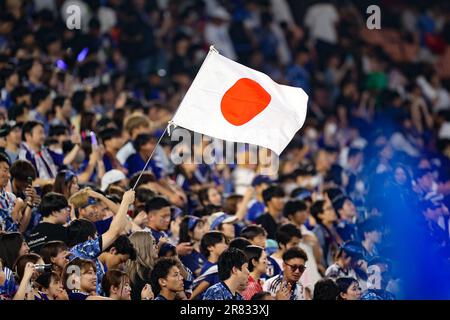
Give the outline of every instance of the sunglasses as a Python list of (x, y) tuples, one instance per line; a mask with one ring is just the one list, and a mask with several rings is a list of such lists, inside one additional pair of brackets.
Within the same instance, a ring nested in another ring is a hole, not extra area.
[(306, 266), (304, 265), (292, 265), (285, 263), (286, 265), (290, 267), (293, 272), (296, 272), (294, 271), (299, 270), (300, 272), (304, 272), (306, 268)]

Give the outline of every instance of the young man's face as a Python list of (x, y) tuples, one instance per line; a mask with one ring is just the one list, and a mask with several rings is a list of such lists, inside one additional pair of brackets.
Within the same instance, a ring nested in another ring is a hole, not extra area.
[(123, 254), (115, 253), (111, 255), (110, 255), (108, 263), (110, 268), (113, 269), (120, 269), (120, 268), (125, 262), (129, 260), (130, 256), (127, 254)]
[(274, 210), (282, 212), (281, 211), (283, 210), (285, 202), (285, 198), (283, 197), (274, 197), (270, 200), (269, 204)]
[(165, 207), (158, 210), (151, 211), (148, 215), (148, 226), (150, 226), (158, 231), (167, 231), (170, 225), (171, 215), (170, 207)]
[(42, 147), (45, 141), (45, 134), (44, 127), (40, 125), (37, 125), (32, 129), (31, 134), (27, 135), (27, 142), (33, 146)]
[(239, 287), (246, 287), (248, 282), (248, 278), (250, 273), (248, 269), (248, 263), (244, 263), (241, 268), (240, 270), (236, 268), (236, 279)]
[(327, 222), (332, 222), (337, 220), (337, 216), (335, 211), (331, 204), (331, 202), (327, 200), (328, 201), (325, 201), (323, 208), (323, 213), (320, 214), (322, 221), (326, 223)]
[(16, 145), (17, 146), (19, 146), (21, 142), (21, 128), (17, 127), (15, 127), (15, 128), (11, 130), (7, 137), (7, 141), (12, 143)]
[(366, 238), (370, 240), (374, 243), (380, 243), (382, 238), (382, 233), (378, 230), (373, 230), (373, 231), (366, 233)]
[(6, 162), (0, 162), (0, 188), (5, 188), (7, 185), (10, 179), (9, 164)]
[(305, 267), (305, 260), (301, 258), (294, 258), (287, 261), (283, 262), (283, 270), (285, 278), (288, 282), (295, 283), (293, 282), (298, 282), (304, 271)]
[(176, 266), (172, 266), (166, 278), (160, 281), (161, 288), (165, 288), (172, 292), (179, 292), (183, 291), (184, 288), (183, 283), (183, 277), (181, 274), (180, 269)]
[(291, 215), (290, 218), (295, 225), (303, 225), (308, 219), (308, 212), (305, 210), (301, 211), (298, 211)]
[(148, 142), (141, 146), (140, 152), (144, 154), (149, 156), (153, 151), (156, 146), (156, 141), (153, 139), (152, 139), (148, 141)]
[(56, 218), (57, 220), (56, 222), (59, 224), (64, 224), (67, 222), (70, 212), (70, 208), (68, 207), (66, 208), (64, 208), (56, 212), (52, 213)]
[(93, 222), (95, 222), (99, 220), (99, 209), (97, 204), (92, 204), (83, 208), (79, 208), (79, 214), (81, 218), (84, 218)]
[(350, 218), (352, 218), (356, 216), (356, 209), (352, 201), (347, 199), (344, 203), (344, 204), (340, 212), (341, 217)]

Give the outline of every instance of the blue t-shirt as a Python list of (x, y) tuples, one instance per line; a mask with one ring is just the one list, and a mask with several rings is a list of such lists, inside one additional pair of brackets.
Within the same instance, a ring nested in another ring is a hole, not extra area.
[[(147, 159), (143, 160), (139, 153), (135, 153), (130, 155), (125, 162), (124, 166), (128, 171), (128, 179), (134, 174), (141, 171), (144, 167)], [(162, 163), (154, 156), (150, 161), (145, 171), (151, 171), (155, 176), (157, 180), (161, 179), (163, 172), (163, 168)]]
[(160, 301), (167, 301), (167, 299), (163, 296), (160, 294), (153, 300)]
[(242, 296), (238, 293), (237, 292), (234, 296), (224, 282), (220, 282), (216, 284), (207, 289), (204, 295), (202, 300), (243, 300)]
[[(210, 286), (212, 286), (220, 282), (220, 280), (218, 274), (217, 264), (209, 262), (210, 261), (206, 260), (202, 268), (200, 276), (195, 279), (194, 284), (194, 288), (196, 288), (200, 283), (204, 281), (208, 282)], [(202, 293), (199, 297), (200, 301), (203, 297), (204, 293)]]
[(102, 252), (102, 237), (100, 236), (95, 239), (86, 241), (75, 246), (70, 249), (70, 251), (73, 255), (72, 260), (75, 256), (84, 259), (93, 260), (95, 263), (97, 271), (96, 270), (97, 280), (96, 290), (97, 294), (101, 295), (102, 291), (101, 286), (101, 282), (104, 275), (105, 271), (102, 264), (98, 258)]
[(190, 269), (190, 270), (194, 275), (196, 270), (201, 269), (206, 259), (204, 258), (202, 254), (195, 250), (193, 250), (190, 255), (180, 256), (180, 260), (182, 261), (183, 265)]
[(263, 202), (257, 201), (255, 200), (249, 207), (248, 209), (246, 218), (248, 221), (255, 222), (257, 218), (263, 214), (264, 214), (265, 208), (265, 206)]
[(89, 298), (89, 294), (76, 290), (67, 290), (69, 300), (76, 300), (83, 301), (87, 299), (88, 296)]
[(8, 268), (4, 266), (3, 271), (5, 274), (5, 282), (0, 287), (0, 296), (3, 296), (7, 298), (12, 299), (17, 290), (16, 283), (14, 279), (14, 275), (12, 271)]
[(111, 217), (104, 220), (97, 221), (94, 223), (97, 230), (99, 236), (103, 234), (108, 231), (112, 222), (113, 218), (114, 217)]

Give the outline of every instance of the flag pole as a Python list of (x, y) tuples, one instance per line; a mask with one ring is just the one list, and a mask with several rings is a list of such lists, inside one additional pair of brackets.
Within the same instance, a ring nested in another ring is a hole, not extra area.
[(136, 187), (143, 174), (152, 158), (158, 146), (168, 129), (171, 124), (169, 121), (169, 123), (158, 140), (153, 150), (144, 166), (133, 187), (132, 190), (135, 190)]
[[(133, 187), (132, 190), (136, 190), (135, 189), (142, 176), (153, 156), (155, 152), (166, 132), (168, 132), (169, 136), (171, 135), (170, 131), (170, 127), (173, 125), (176, 126), (171, 119), (157, 142), (152, 152), (144, 166)], [(219, 51), (213, 46), (215, 45), (211, 45), (209, 49), (208, 55), (212, 52), (219, 53)], [(174, 118), (178, 110), (178, 107), (174, 115), (172, 119)], [(200, 68), (199, 73), (203, 66), (204, 62)], [(207, 57), (204, 59), (206, 60)]]

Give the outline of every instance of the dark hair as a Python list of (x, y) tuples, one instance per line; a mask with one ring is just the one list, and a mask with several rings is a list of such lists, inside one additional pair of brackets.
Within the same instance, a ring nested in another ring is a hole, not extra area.
[(99, 136), (101, 139), (103, 143), (114, 138), (119, 137), (122, 135), (121, 131), (115, 128), (106, 128), (99, 132)]
[(326, 279), (322, 279), (317, 282), (314, 287), (314, 291), (313, 300), (336, 300), (339, 294), (339, 289), (338, 285), (331, 279), (327, 278)]
[(43, 217), (47, 217), (51, 215), (53, 213), (51, 212), (59, 211), (68, 207), (68, 203), (67, 200), (64, 195), (54, 192), (48, 192), (42, 199), (39, 207), (39, 211)]
[(342, 195), (344, 196), (339, 197), (332, 203), (335, 210), (337, 211), (342, 209), (344, 205), (347, 200), (352, 201), (348, 196)]
[(6, 233), (0, 234), (0, 258), (4, 263), (5, 266), (12, 270), (15, 262), (19, 256), (19, 252), (24, 241), (25, 241), (23, 235), (18, 232), (14, 232), (10, 233)]
[(355, 279), (351, 277), (341, 277), (337, 279), (336, 278), (336, 283), (339, 289), (337, 300), (343, 300), (341, 294), (346, 293), (351, 285), (356, 282), (357, 283), (359, 282)]
[(55, 178), (55, 181), (53, 185), (53, 191), (65, 195), (66, 197), (70, 197), (69, 191), (69, 185), (72, 183), (73, 179), (77, 176), (72, 171), (68, 170), (62, 170), (57, 173), (57, 174)]
[(102, 279), (101, 284), (103, 291), (107, 297), (109, 297), (111, 293), (110, 291), (112, 287), (120, 287), (120, 285), (124, 283), (124, 279), (128, 279), (129, 282), (131, 280), (130, 279), (128, 275), (124, 272), (116, 269), (112, 269), (107, 271), (104, 275)]
[(243, 196), (238, 194), (231, 194), (224, 199), (223, 206), (223, 211), (231, 215), (232, 215), (236, 214), (238, 206), (239, 200), (240, 202), (243, 198)]
[(49, 288), (52, 281), (53, 280), (54, 282), (59, 281), (61, 281), (61, 277), (60, 276), (57, 272), (53, 271), (51, 272), (47, 272), (42, 274), (36, 279), (36, 283), (37, 283), (43, 288), (47, 289)]
[(363, 150), (361, 149), (352, 147), (352, 148), (349, 149), (348, 154), (348, 159), (353, 157), (359, 154), (362, 154), (363, 152)]
[(10, 161), (9, 157), (5, 154), (1, 152), (0, 153), (0, 164), (1, 162), (5, 162), (9, 165), (7, 166), (10, 166)]
[(173, 267), (178, 266), (178, 263), (176, 259), (169, 257), (166, 257), (158, 259), (151, 273), (151, 285), (155, 295), (159, 294), (161, 290), (161, 288), (159, 284), (159, 279), (163, 278), (163, 279), (167, 278), (168, 275), (170, 271)]
[(55, 258), (61, 251), (68, 250), (68, 249), (67, 245), (62, 241), (57, 240), (53, 241), (50, 241), (45, 243), (41, 248), (39, 253), (40, 255), (43, 259), (46, 264), (53, 264), (51, 260), (51, 258)]
[(12, 179), (17, 180), (23, 182), (27, 182), (28, 178), (31, 177), (34, 181), (36, 178), (36, 171), (32, 164), (27, 160), (16, 160), (12, 165), (10, 169), (10, 172)]
[(156, 140), (155, 137), (150, 134), (149, 134), (143, 133), (145, 134), (139, 134), (133, 142), (133, 145), (137, 152), (139, 152), (142, 146), (153, 140)]
[(77, 219), (73, 220), (67, 228), (67, 234), (68, 240), (67, 244), (71, 247), (83, 242), (87, 241), (90, 237), (94, 238), (97, 231), (95, 225), (91, 221), (84, 219)]
[(250, 300), (254, 301), (261, 300), (265, 300), (263, 299), (267, 296), (271, 296), (271, 293), (266, 291), (260, 291), (262, 292), (258, 292), (253, 295)]
[(33, 108), (35, 108), (44, 100), (50, 95), (50, 91), (47, 89), (37, 89), (32, 93), (31, 98)]
[(307, 209), (305, 202), (298, 200), (289, 200), (285, 205), (283, 211), (283, 215), (287, 218), (289, 218), (290, 215), (294, 215), (297, 212), (302, 211), (306, 211)]
[(53, 99), (53, 103), (52, 106), (54, 110), (57, 106), (58, 107), (62, 108), (62, 105), (63, 107), (65, 100), (68, 98), (64, 96), (58, 96)]
[(253, 245), (249, 245), (251, 246), (247, 246), (244, 250), (244, 254), (245, 253), (248, 260), (248, 268), (251, 273), (254, 269), (253, 260), (254, 260), (258, 261), (261, 257), (261, 256), (264, 251), (265, 250), (261, 247)]
[(129, 259), (133, 261), (134, 260), (136, 259), (136, 251), (133, 245), (127, 236), (123, 235), (121, 235), (104, 251), (108, 251), (114, 248), (115, 248), (118, 254), (129, 255)]
[(287, 250), (282, 256), (282, 260), (285, 262), (286, 262), (292, 259), (298, 258), (302, 259), (306, 262), (308, 259), (307, 254), (302, 249), (295, 247)]
[(208, 247), (213, 246), (224, 241), (225, 237), (222, 232), (218, 231), (212, 231), (205, 233), (202, 238), (200, 244), (200, 250), (201, 254), (207, 258), (209, 257), (210, 253), (208, 249)]
[(229, 246), (229, 248), (236, 248), (242, 250), (244, 250), (247, 246), (251, 245), (251, 243), (248, 239), (241, 237), (237, 237), (230, 241)]
[(179, 230), (179, 243), (187, 242), (191, 242), (191, 238), (189, 234), (190, 231), (194, 230), (196, 226), (201, 220), (200, 218), (193, 216), (186, 216), (184, 217), (183, 217), (180, 223)]
[(11, 106), (8, 110), (8, 118), (10, 121), (14, 121), (21, 116), (24, 115), (26, 110), (29, 109), (29, 106), (24, 103), (20, 103), (22, 104), (18, 104)]
[(81, 113), (84, 109), (84, 102), (86, 98), (87, 94), (87, 92), (83, 90), (80, 90), (73, 93), (71, 101), (72, 103), (72, 107), (75, 109), (77, 113)]
[(281, 244), (285, 245), (289, 242), (290, 242), (292, 238), (296, 237), (300, 239), (302, 238), (302, 235), (300, 229), (295, 226), (295, 225), (291, 223), (287, 223), (282, 225), (278, 227), (275, 238), (279, 245)]
[(377, 230), (381, 231), (382, 227), (380, 218), (376, 217), (370, 217), (365, 220), (359, 224), (359, 228), (360, 236), (362, 240), (365, 240), (365, 233), (373, 232), (373, 231)]
[[(145, 203), (152, 198), (155, 197), (156, 193), (152, 190), (150, 188), (144, 187), (140, 187), (136, 188), (136, 200), (140, 202), (141, 203)], [(131, 183), (130, 185), (132, 185)]]
[(267, 206), (268, 202), (270, 202), (272, 198), (279, 197), (284, 197), (285, 195), (285, 194), (282, 188), (278, 186), (269, 186), (268, 188), (264, 190), (262, 194), (264, 202)]
[(25, 122), (22, 128), (22, 141), (26, 141), (26, 134), (30, 134), (31, 135), (34, 128), (38, 126), (40, 126), (44, 127), (43, 123), (38, 121), (29, 121)]
[(251, 240), (255, 238), (260, 235), (267, 236), (267, 234), (266, 230), (262, 227), (258, 225), (248, 225), (250, 226), (246, 226), (241, 232), (240, 236), (249, 240)]
[(319, 222), (322, 222), (321, 217), (320, 219), (319, 214), (322, 214), (324, 211), (324, 207), (325, 201), (323, 200), (318, 200), (313, 203), (310, 209), (310, 212), (313, 217)]
[(91, 131), (95, 130), (93, 122), (96, 120), (96, 115), (94, 112), (90, 111), (84, 111), (81, 113), (80, 124), (80, 130), (81, 132), (86, 131)]
[(49, 129), (49, 132), (48, 137), (53, 137), (67, 134), (68, 130), (68, 129), (65, 125), (59, 124), (55, 124), (57, 125), (51, 125)]
[(18, 282), (20, 283), (24, 275), (24, 271), (27, 263), (31, 261), (34, 265), (35, 264), (42, 258), (37, 254), (33, 253), (29, 253), (21, 256), (17, 258), (17, 260), (14, 265), (13, 269), (17, 277)]
[(163, 197), (158, 196), (150, 199), (145, 203), (145, 210), (147, 213), (152, 211), (159, 210), (166, 207), (170, 207), (170, 203), (167, 199)]
[(242, 250), (235, 248), (230, 248), (226, 250), (219, 256), (217, 264), (218, 266), (218, 276), (221, 281), (225, 281), (231, 277), (233, 266), (240, 270), (244, 264), (248, 262), (246, 256)]
[[(138, 187), (144, 184), (151, 182), (155, 182), (156, 180), (155, 176), (150, 172), (143, 172), (141, 177), (139, 180), (137, 185), (136, 186), (136, 191)], [(136, 183), (140, 175), (140, 172), (137, 172), (131, 176), (129, 184), (130, 186), (134, 186)]]
[(24, 86), (18, 86), (12, 90), (11, 94), (11, 98), (16, 106), (17, 106), (17, 102), (18, 98), (26, 95), (30, 94), (30, 92), (28, 88)]

